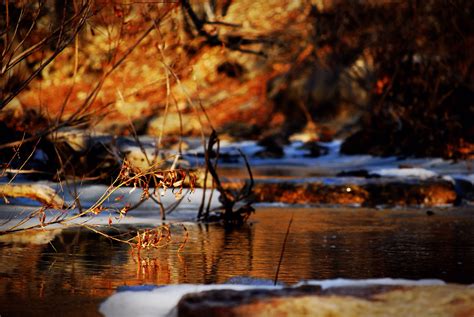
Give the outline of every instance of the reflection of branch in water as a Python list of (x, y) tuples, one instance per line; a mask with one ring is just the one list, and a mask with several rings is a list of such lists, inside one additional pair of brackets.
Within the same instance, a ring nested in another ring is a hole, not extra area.
[(182, 269), (182, 271), (179, 275), (180, 279), (178, 282), (182, 283), (183, 282), (187, 282), (186, 279), (188, 276), (188, 268), (187, 263), (185, 257), (181, 256), (180, 253), (177, 253), (177, 257), (180, 265)]
[[(248, 225), (244, 225), (237, 228), (224, 228), (221, 226), (214, 226), (207, 223), (199, 223), (197, 236), (201, 237), (199, 240), (198, 250), (206, 250), (201, 255), (201, 262), (203, 282), (205, 284), (222, 282), (222, 272), (229, 272), (229, 268), (234, 275), (251, 275), (253, 271), (253, 246), (254, 241), (253, 237), (254, 231), (252, 226)], [(239, 253), (234, 251), (239, 249)]]
[[(136, 278), (142, 283), (162, 284), (179, 283), (186, 282), (187, 274), (188, 269), (186, 259), (178, 253), (176, 253), (177, 259), (167, 254), (163, 257), (144, 256), (138, 257), (132, 257), (133, 261), (136, 265)], [(176, 275), (176, 268), (179, 271)]]
[[(137, 262), (137, 266), (136, 277), (141, 280), (148, 280), (153, 282), (158, 279), (156, 278), (159, 274), (157, 273), (160, 271), (161, 267), (160, 260), (159, 260), (155, 258), (150, 258), (146, 257), (148, 258), (139, 258)], [(169, 274), (169, 269), (168, 271), (168, 276)]]

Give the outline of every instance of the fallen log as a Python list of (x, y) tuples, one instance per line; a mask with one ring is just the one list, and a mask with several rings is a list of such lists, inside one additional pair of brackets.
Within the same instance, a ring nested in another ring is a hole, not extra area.
[(15, 198), (29, 198), (37, 201), (43, 204), (48, 207), (59, 209), (62, 209), (66, 207), (66, 205), (63, 199), (57, 195), (56, 191), (52, 188), (46, 185), (42, 184), (0, 184), (0, 198), (4, 198), (8, 197)]

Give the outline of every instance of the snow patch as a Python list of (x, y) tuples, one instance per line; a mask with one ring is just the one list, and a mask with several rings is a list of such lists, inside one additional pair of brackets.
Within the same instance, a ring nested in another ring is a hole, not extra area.
[(388, 177), (405, 178), (407, 177), (412, 178), (427, 179), (439, 176), (438, 174), (430, 170), (422, 168), (381, 168), (379, 169), (375, 169), (371, 170), (370, 175), (378, 175), (384, 177)]
[(372, 285), (401, 285), (412, 286), (435, 285), (443, 285), (446, 283), (444, 281), (437, 279), (423, 279), (419, 280), (397, 279), (388, 278), (372, 279), (366, 279), (358, 280), (346, 279), (338, 278), (340, 279), (326, 280), (312, 280), (301, 282), (295, 286), (308, 285), (319, 285), (323, 289), (338, 287), (356, 286), (357, 287)]

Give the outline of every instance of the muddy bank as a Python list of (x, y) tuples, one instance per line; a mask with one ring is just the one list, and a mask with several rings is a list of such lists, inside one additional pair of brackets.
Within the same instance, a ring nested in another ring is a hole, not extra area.
[[(370, 181), (360, 180), (354, 182), (350, 180), (345, 183), (343, 179), (339, 179), (337, 185), (328, 184), (322, 181), (290, 181), (286, 180), (278, 181), (265, 181), (259, 180), (255, 183), (253, 199), (257, 202), (277, 202), (293, 204), (317, 204), (369, 206), (436, 206), (451, 205), (459, 202), (465, 197), (467, 193), (456, 192), (455, 187), (452, 182), (441, 180), (405, 181), (393, 180), (374, 180)], [(238, 188), (238, 184), (226, 184), (230, 188)]]

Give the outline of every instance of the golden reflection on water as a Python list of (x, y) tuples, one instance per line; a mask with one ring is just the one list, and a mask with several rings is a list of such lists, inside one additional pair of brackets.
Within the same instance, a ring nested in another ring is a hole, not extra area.
[(176, 241), (167, 248), (155, 251), (142, 252), (140, 258), (132, 256), (127, 245), (117, 243), (84, 229), (56, 231), (48, 244), (25, 244), (25, 237), (0, 244), (0, 314), (14, 313), (33, 314), (84, 312), (95, 314), (98, 303), (121, 286), (147, 284), (203, 283), (222, 283), (235, 276), (248, 276), (273, 280), (276, 271), (286, 230), (292, 214), (294, 218), (289, 235), (279, 276), (280, 282), (293, 283), (305, 279), (398, 277), (403, 278), (439, 278), (453, 282), (474, 283), (474, 215), (466, 211), (440, 211), (430, 218), (422, 211), (384, 211), (364, 209), (260, 209), (252, 218), (250, 224), (239, 229), (227, 230), (218, 225), (188, 224), (189, 240), (183, 252), (177, 253), (183, 232), (180, 226), (171, 226)]

